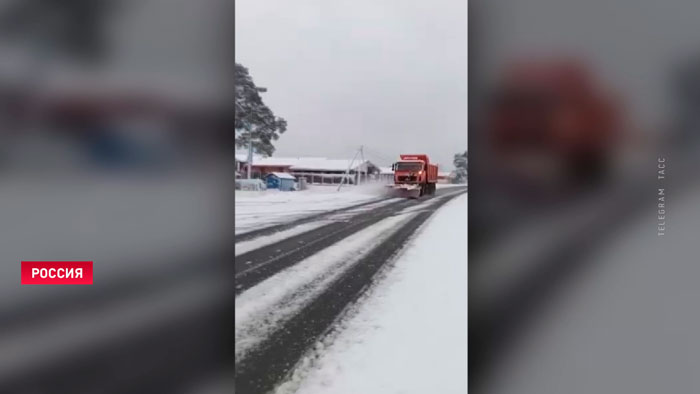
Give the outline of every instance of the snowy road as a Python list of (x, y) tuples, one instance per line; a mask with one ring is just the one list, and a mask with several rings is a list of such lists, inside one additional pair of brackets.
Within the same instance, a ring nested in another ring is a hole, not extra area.
[(406, 393), (467, 393), (467, 387), (467, 250), (464, 241), (466, 237), (467, 197), (463, 194), (449, 202), (422, 226), (409, 242), (405, 249), (376, 284), (338, 325), (338, 329), (323, 343), (328, 345), (319, 352), (310, 352), (292, 379), (278, 390), (279, 394), (292, 392), (297, 386), (299, 394)]
[[(694, 152), (685, 156), (680, 152), (674, 157), (671, 178), (662, 182), (653, 177), (637, 181), (639, 187), (631, 188), (625, 197), (595, 204), (595, 211), (588, 210), (588, 223), (575, 231), (569, 241), (549, 240), (561, 250), (547, 258), (540, 256), (539, 261), (554, 263), (538, 269), (531, 265), (525, 269), (542, 279), (523, 281), (524, 275), (502, 275), (506, 270), (494, 268), (494, 262), (505, 266), (514, 264), (492, 258), (480, 261), (490, 270), (482, 270), (483, 278), (470, 265), (470, 295), (484, 296), (479, 310), (470, 305), (470, 329), (482, 327), (473, 343), (488, 345), (469, 360), (489, 364), (479, 372), (480, 381), (470, 391), (482, 393), (613, 393), (697, 392), (700, 382), (697, 372), (700, 362), (697, 335), (699, 329), (697, 280), (700, 270), (697, 261), (697, 235), (700, 228), (698, 160)], [(667, 188), (669, 202), (663, 215), (667, 228), (663, 236), (659, 235), (659, 187)], [(518, 297), (498, 297), (508, 288), (513, 289), (512, 276), (520, 276), (520, 282), (530, 282), (510, 293)], [(481, 316), (490, 307), (490, 318), (474, 319)], [(507, 304), (496, 315), (494, 306)], [(470, 372), (470, 386), (474, 381), (474, 373)], [(507, 339), (508, 346), (496, 346)], [(566, 220), (569, 227), (576, 227), (572, 221)]]
[[(540, 313), (518, 343), (499, 366), (497, 378), (491, 379), (481, 392), (502, 394), (527, 392), (546, 393), (613, 393), (696, 392), (700, 385), (697, 370), (700, 365), (700, 350), (697, 339), (700, 322), (697, 307), (699, 301), (697, 279), (700, 272), (696, 257), (700, 215), (697, 205), (700, 200), (700, 188), (675, 194), (673, 209), (668, 218), (674, 232), (663, 237), (657, 235), (657, 217), (643, 213), (634, 219), (625, 231), (612, 238), (588, 259), (589, 268)], [(532, 354), (537, 354), (537, 363), (532, 361)]]
[[(440, 207), (454, 200), (466, 202), (464, 187), (440, 189), (434, 197), (417, 200), (403, 200), (382, 201), (322, 217), (318, 220), (299, 224), (276, 233), (263, 235), (237, 243), (236, 269), (236, 388), (238, 393), (252, 393), (269, 392), (290, 377), (296, 369), (304, 367), (298, 362), (315, 349), (340, 317), (348, 310), (387, 269), (406, 245), (415, 242), (413, 236)], [(456, 216), (462, 224), (456, 234), (466, 229), (466, 215)], [(419, 252), (412, 259), (424, 260)], [(462, 256), (459, 260), (466, 261), (466, 247)], [(281, 388), (290, 393), (290, 385)], [(466, 314), (466, 295), (463, 308)], [(460, 279), (466, 283), (466, 276)]]

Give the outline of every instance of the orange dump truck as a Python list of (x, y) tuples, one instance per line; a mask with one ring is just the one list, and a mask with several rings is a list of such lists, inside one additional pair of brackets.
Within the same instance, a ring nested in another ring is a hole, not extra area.
[(487, 111), (487, 133), (498, 159), (496, 163), (502, 164), (514, 160), (511, 166), (521, 172), (530, 168), (531, 161), (515, 160), (523, 154), (536, 159), (535, 163), (548, 163), (546, 168), (536, 167), (532, 172), (539, 175), (547, 173), (546, 169), (565, 174), (566, 178), (580, 180), (585, 178), (598, 177), (607, 171), (620, 125), (618, 104), (605, 88), (584, 65), (568, 59), (542, 59), (515, 62), (505, 69), (494, 92), (493, 98)]
[(392, 167), (394, 174), (394, 185), (390, 186), (398, 196), (417, 198), (427, 194), (431, 195), (435, 193), (438, 176), (438, 166), (430, 163), (428, 156), (424, 154), (401, 154), (399, 159)]

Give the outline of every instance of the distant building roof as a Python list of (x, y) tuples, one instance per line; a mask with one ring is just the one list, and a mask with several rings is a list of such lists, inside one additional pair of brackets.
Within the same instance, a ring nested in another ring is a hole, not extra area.
[(268, 175), (273, 175), (281, 179), (290, 179), (295, 180), (297, 179), (293, 176), (287, 173), (279, 172), (273, 172)]
[(273, 157), (264, 157), (266, 158), (254, 159), (253, 162), (253, 166), (279, 167), (291, 167), (300, 162), (301, 158), (295, 158)]

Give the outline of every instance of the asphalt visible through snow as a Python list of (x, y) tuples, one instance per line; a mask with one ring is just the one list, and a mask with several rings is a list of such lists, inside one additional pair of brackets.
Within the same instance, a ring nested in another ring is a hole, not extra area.
[[(321, 250), (367, 227), (399, 212), (403, 209), (421, 204), (434, 198), (465, 189), (459, 188), (437, 189), (434, 196), (428, 196), (418, 199), (409, 199), (401, 200), (394, 204), (381, 206), (358, 214), (348, 218), (342, 218), (321, 227), (237, 256), (235, 261), (236, 283), (236, 295), (253, 286), (280, 271), (295, 264)], [(339, 210), (334, 210), (322, 215), (314, 215), (312, 220), (319, 220), (341, 211), (345, 211), (378, 202), (374, 201)], [(303, 218), (286, 224), (275, 226), (279, 232), (304, 223), (309, 223), (310, 218)], [(264, 232), (257, 236), (267, 235), (273, 232)], [(387, 200), (394, 197), (387, 197), (378, 201)], [(249, 236), (244, 240), (251, 240)]]
[[(236, 392), (240, 394), (268, 392), (285, 379), (308, 349), (323, 336), (343, 310), (359, 297), (371, 283), (374, 275), (399, 252), (415, 231), (442, 205), (466, 191), (466, 187), (438, 189), (435, 195), (417, 199), (407, 199), (359, 212), (352, 216), (342, 218), (311, 230), (236, 256), (235, 268), (236, 274), (236, 297), (276, 274), (327, 248), (340, 244), (349, 237), (383, 220), (399, 214), (405, 209), (415, 207), (414, 215), (405, 221), (381, 242), (363, 255), (346, 270), (305, 304), (290, 318), (282, 320), (267, 337), (236, 361), (235, 380)], [(309, 219), (303, 219), (295, 224), (307, 223)]]
[[(388, 196), (384, 196), (373, 199), (341, 208), (326, 211), (306, 216), (289, 221), (280, 222), (261, 228), (241, 233), (235, 235), (235, 243), (253, 240), (262, 236), (269, 235), (282, 231), (293, 228), (302, 224), (308, 223), (324, 219), (340, 213), (351, 211), (360, 208), (385, 201), (396, 197)], [(437, 189), (435, 195), (430, 197), (440, 196), (452, 190), (462, 189), (460, 187), (448, 188)], [(424, 200), (424, 198), (418, 201)]]

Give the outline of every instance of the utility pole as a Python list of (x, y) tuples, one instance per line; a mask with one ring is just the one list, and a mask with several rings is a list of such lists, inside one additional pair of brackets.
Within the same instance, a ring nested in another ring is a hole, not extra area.
[(352, 167), (352, 165), (357, 157), (358, 154), (360, 153), (361, 149), (356, 152), (347, 169), (345, 175), (341, 181), (337, 190), (338, 191), (340, 191), (341, 188), (346, 179), (349, 177), (349, 173)]
[(358, 185), (362, 182), (360, 182), (362, 179), (362, 174), (364, 171), (364, 177), (366, 181), (367, 173), (367, 169), (365, 164), (365, 160), (363, 151), (363, 147), (361, 144), (360, 149), (360, 153), (362, 162), (361, 166), (360, 177), (360, 181), (358, 181)]

